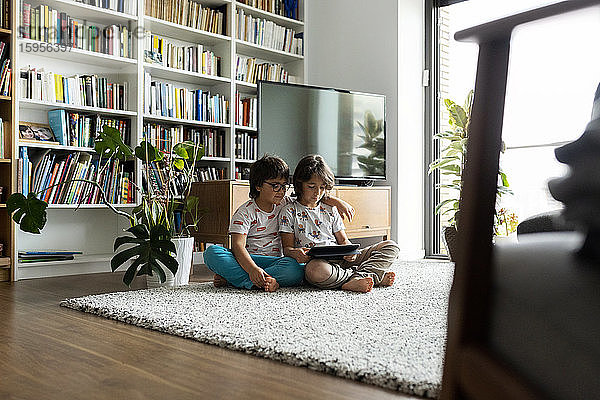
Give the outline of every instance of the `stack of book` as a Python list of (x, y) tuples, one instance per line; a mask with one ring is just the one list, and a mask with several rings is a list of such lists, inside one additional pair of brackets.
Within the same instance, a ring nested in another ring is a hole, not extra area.
[(4, 122), (1, 117), (0, 120), (0, 159), (2, 159), (6, 158), (5, 147), (5, 135), (6, 135), (10, 134), (10, 130), (8, 128), (5, 132), (5, 126)]
[(235, 157), (239, 159), (252, 160), (257, 160), (257, 145), (258, 139), (256, 134), (252, 134), (248, 132), (236, 132), (235, 137)]
[(65, 146), (84, 147), (92, 148), (98, 132), (102, 131), (105, 125), (118, 129), (124, 142), (128, 144), (130, 140), (129, 120), (120, 120), (92, 115), (86, 115), (75, 112), (71, 112), (61, 109), (48, 111), (48, 121), (56, 140), (60, 144)]
[(136, 0), (74, 0), (77, 2), (89, 5), (107, 9), (128, 14), (136, 15)]
[(120, 83), (109, 82), (108, 78), (95, 75), (75, 75), (68, 77), (39, 68), (28, 66), (20, 70), (18, 87), (21, 98), (68, 104), (78, 106), (84, 106), (123, 110), (127, 110), (128, 106), (127, 100), (128, 96), (128, 82)]
[(183, 126), (166, 126), (154, 123), (144, 123), (143, 139), (146, 140), (159, 150), (165, 152), (170, 153), (172, 150), (172, 146), (183, 141), (184, 135), (183, 130), (184, 130)]
[(21, 263), (48, 262), (60, 261), (73, 260), (75, 255), (84, 254), (80, 251), (52, 250), (34, 250), (30, 251), (18, 251), (18, 261)]
[(238, 2), (243, 3), (249, 6), (253, 7), (275, 14), (287, 17), (293, 19), (298, 19), (298, 0), (253, 0), (238, 0)]
[(200, 167), (196, 169), (196, 174), (199, 181), (203, 182), (205, 181), (226, 179), (227, 175), (227, 168), (204, 167)]

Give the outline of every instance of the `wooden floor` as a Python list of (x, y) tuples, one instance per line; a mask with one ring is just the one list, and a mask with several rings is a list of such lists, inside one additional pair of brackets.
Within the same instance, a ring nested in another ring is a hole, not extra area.
[[(57, 304), (65, 298), (127, 289), (121, 281), (122, 275), (110, 273), (18, 281), (12, 284), (4, 282), (0, 283), (0, 399), (244, 399), (416, 399), (395, 392), (301, 368), (141, 328), (61, 307)], [(193, 280), (200, 281), (208, 279), (208, 274), (195, 274)], [(132, 288), (137, 289), (146, 284), (134, 283)]]

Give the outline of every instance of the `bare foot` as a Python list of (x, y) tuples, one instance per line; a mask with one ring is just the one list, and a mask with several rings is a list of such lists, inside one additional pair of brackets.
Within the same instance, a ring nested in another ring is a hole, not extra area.
[(215, 274), (213, 278), (213, 283), (215, 287), (224, 287), (228, 285), (228, 284), (227, 280), (223, 277), (217, 274)]
[(395, 280), (395, 273), (390, 271), (389, 271), (385, 273), (379, 285), (380, 286), (388, 287), (393, 285), (393, 284)]
[(279, 285), (275, 278), (270, 277), (266, 277), (265, 279), (264, 290), (268, 292), (272, 292), (276, 291), (279, 287)]
[(347, 282), (341, 287), (343, 290), (347, 290), (357, 292), (361, 292), (365, 293), (371, 291), (374, 283), (372, 277), (364, 277), (360, 278), (354, 278)]

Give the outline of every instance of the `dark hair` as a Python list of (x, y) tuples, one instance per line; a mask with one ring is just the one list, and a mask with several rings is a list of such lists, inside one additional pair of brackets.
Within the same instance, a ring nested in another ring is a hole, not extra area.
[(265, 154), (263, 157), (253, 163), (250, 168), (249, 179), (249, 183), (250, 189), (249, 196), (254, 199), (258, 197), (260, 193), (256, 188), (263, 185), (264, 182), (269, 179), (275, 179), (282, 178), (289, 182), (289, 168), (284, 160), (277, 156)]
[(334, 174), (321, 155), (309, 155), (302, 158), (298, 163), (294, 172), (293, 181), (294, 189), (297, 197), (299, 198), (303, 195), (302, 187), (302, 183), (310, 180), (313, 175), (316, 175), (324, 181), (327, 190), (332, 190), (335, 180)]

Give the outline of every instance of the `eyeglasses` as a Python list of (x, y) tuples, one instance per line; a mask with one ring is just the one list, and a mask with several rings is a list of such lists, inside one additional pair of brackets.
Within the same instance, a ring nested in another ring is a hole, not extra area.
[(276, 183), (266, 182), (266, 181), (263, 183), (270, 185), (272, 188), (274, 192), (278, 192), (284, 189), (284, 191), (288, 191), (287, 190), (290, 185), (286, 183), (287, 184)]

